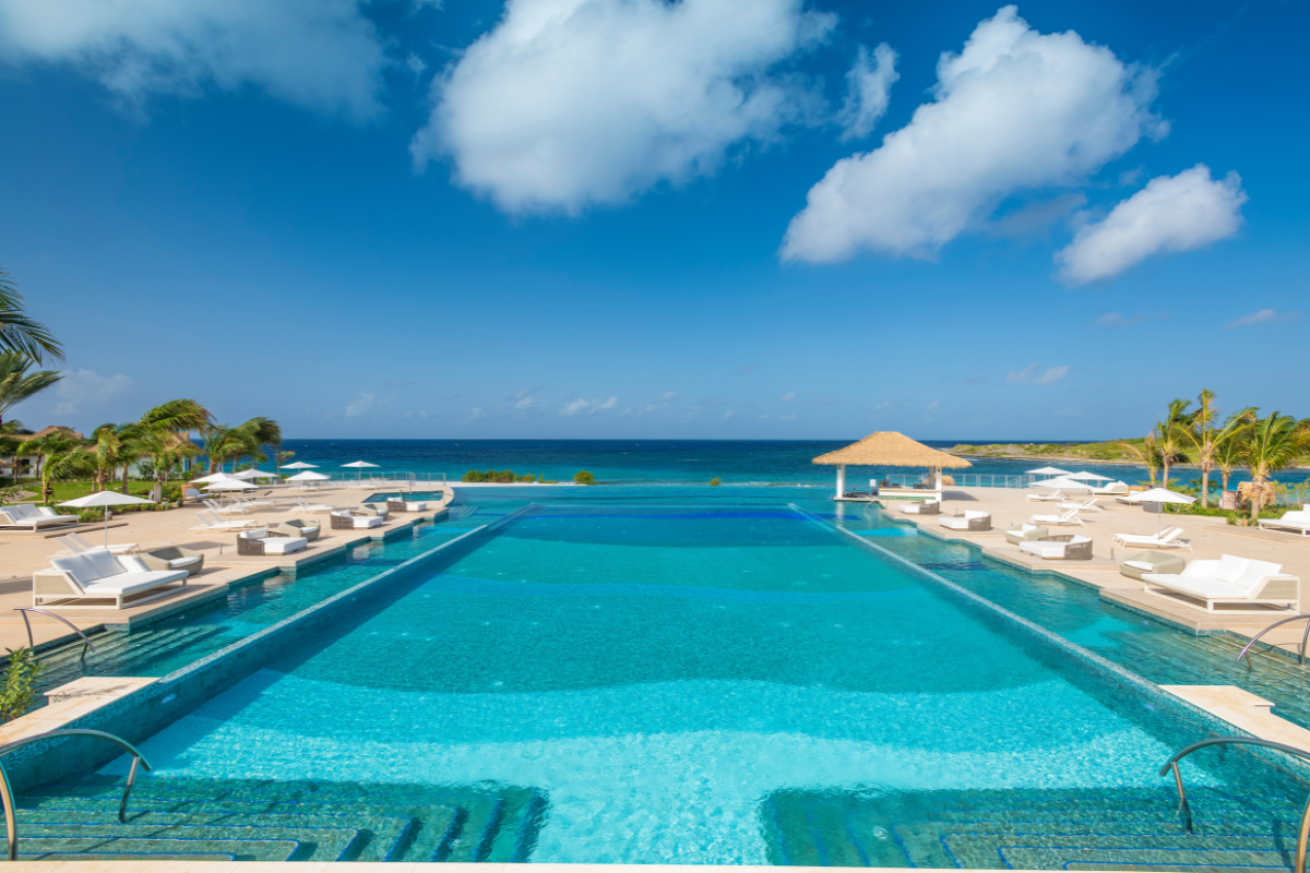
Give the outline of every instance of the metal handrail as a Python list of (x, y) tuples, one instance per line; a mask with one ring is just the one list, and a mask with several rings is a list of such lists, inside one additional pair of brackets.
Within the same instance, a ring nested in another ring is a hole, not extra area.
[[(1193, 822), (1178, 764), (1181, 759), (1200, 749), (1208, 746), (1233, 744), (1250, 745), (1273, 749), (1293, 755), (1310, 762), (1310, 752), (1280, 743), (1254, 738), (1230, 736), (1217, 736), (1196, 742), (1173, 755), (1161, 769), (1158, 775), (1163, 776), (1172, 769), (1180, 800), (1179, 812), (1187, 834), (1193, 834)], [(1307, 841), (1310, 836), (1310, 796), (1308, 796), (1300, 821), (1293, 873), (1304, 873), (1307, 850)]]
[[(1256, 642), (1269, 631), (1284, 624), (1300, 620), (1310, 620), (1310, 614), (1302, 614), (1278, 621), (1268, 626), (1255, 635), (1242, 650), (1237, 659), (1240, 662)], [(1310, 621), (1307, 621), (1306, 631), (1303, 635), (1298, 657), (1298, 664), (1305, 665), (1307, 642), (1310, 638)], [(1248, 659), (1248, 668), (1250, 663)]]
[[(107, 740), (119, 746), (134, 756), (118, 811), (119, 823), (126, 823), (126, 811), (131, 790), (133, 786), (139, 763), (148, 771), (152, 769), (150, 764), (134, 746), (119, 737), (104, 732), (85, 729), (66, 729), (47, 732), (8, 743), (0, 747), (0, 758), (17, 749), (36, 742), (64, 736), (82, 736)], [(7, 832), (9, 861), (16, 861), (18, 854), (18, 838), (14, 795), (7, 771), (0, 760), (0, 799), (3, 803)]]
[(29, 607), (16, 607), (13, 611), (20, 611), (25, 624), (29, 641), (29, 649), (34, 649), (34, 640), (30, 622), (27, 615), (28, 612), (36, 612), (50, 617), (60, 621), (72, 629), (83, 640), (84, 645), (78, 662), (84, 665), (88, 649), (93, 652), (96, 650), (94, 645), (89, 639), (84, 632), (71, 622), (61, 616), (41, 609)]

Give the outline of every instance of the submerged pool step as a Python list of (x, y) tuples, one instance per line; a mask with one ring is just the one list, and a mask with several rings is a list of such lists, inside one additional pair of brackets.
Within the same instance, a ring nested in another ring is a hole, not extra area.
[[(1294, 847), (1302, 800), (1264, 792), (1236, 795), (1229, 790), (1198, 788), (1191, 792), (1195, 834), (1187, 834), (1178, 815), (1176, 798), (1167, 791), (1059, 790), (971, 791), (892, 795), (794, 791), (778, 792), (765, 801), (762, 818), (772, 864), (826, 866), (892, 866), (988, 868), (1013, 867), (1055, 869), (1081, 862), (1135, 864), (1130, 856), (1113, 862), (1113, 852), (1152, 852), (1148, 864), (1206, 865), (1226, 859), (1211, 857), (1211, 852), (1238, 852), (1240, 865), (1283, 866), (1291, 860), (1269, 862), (1271, 857)], [(1165, 852), (1172, 861), (1159, 861)]]
[(260, 840), (194, 840), (163, 838), (159, 839), (51, 838), (24, 836), (20, 831), (19, 860), (224, 860), (237, 861), (289, 861), (301, 846), (294, 841)]
[[(84, 827), (109, 828), (126, 838), (143, 835), (129, 828), (144, 828), (157, 837), (201, 834), (188, 828), (209, 828), (204, 836), (249, 839), (259, 836), (253, 828), (276, 828), (262, 835), (292, 838), (301, 846), (294, 860), (521, 862), (529, 859), (546, 805), (545, 796), (538, 791), (494, 784), (462, 786), (365, 786), (332, 784), (142, 778), (132, 792), (128, 825), (116, 825), (116, 813), (123, 782), (117, 778), (97, 775), (72, 783), (44, 785), (19, 797), (22, 832), (43, 835), (42, 828)], [(340, 837), (351, 836), (343, 846)]]
[(150, 675), (150, 664), (160, 657), (201, 643), (224, 632), (224, 628), (213, 626), (165, 628), (145, 631), (102, 634), (92, 639), (97, 651), (87, 653), (85, 664), (80, 662), (82, 641), (40, 655), (43, 666), (40, 684), (42, 690), (52, 689), (85, 675), (114, 675), (131, 676)]

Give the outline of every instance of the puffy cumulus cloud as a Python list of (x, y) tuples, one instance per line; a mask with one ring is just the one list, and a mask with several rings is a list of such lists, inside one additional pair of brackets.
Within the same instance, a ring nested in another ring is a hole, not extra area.
[(871, 62), (870, 53), (865, 46), (860, 47), (856, 62), (848, 74), (848, 90), (845, 103), (838, 117), (838, 121), (844, 128), (842, 140), (861, 138), (869, 134), (888, 109), (891, 86), (900, 78), (895, 68), (897, 54), (885, 42), (873, 49)]
[(80, 368), (65, 373), (63, 378), (54, 385), (54, 391), (59, 400), (53, 411), (58, 415), (71, 414), (87, 406), (96, 406), (104, 401), (128, 391), (134, 383), (128, 376), (121, 374), (106, 376), (85, 368)]
[(0, 58), (16, 66), (36, 62), (71, 64), (89, 74), (130, 104), (140, 105), (149, 95), (160, 93), (194, 94), (209, 86), (230, 90), (251, 84), (278, 98), (316, 110), (367, 119), (380, 109), (377, 98), (386, 57), (377, 30), (360, 11), (361, 0), (23, 0), (0, 0)]
[(1006, 381), (1012, 384), (1024, 384), (1049, 385), (1060, 381), (1066, 377), (1071, 368), (1067, 366), (1054, 366), (1039, 372), (1036, 364), (1032, 364), (1020, 371), (1012, 371), (1008, 373)]
[(1020, 190), (1076, 184), (1139, 141), (1144, 134), (1163, 135), (1166, 126), (1149, 110), (1156, 92), (1154, 73), (1123, 64), (1108, 48), (1086, 44), (1077, 33), (1040, 34), (1029, 27), (1009, 5), (978, 25), (959, 55), (946, 53), (939, 59), (934, 101), (920, 106), (907, 126), (888, 135), (876, 150), (842, 159), (809, 191), (806, 208), (791, 221), (781, 252), (782, 259), (833, 263), (868, 249), (899, 256), (932, 257), (941, 246), (982, 224), (1005, 197)]
[(776, 64), (820, 42), (835, 23), (835, 16), (803, 10), (799, 0), (511, 0), (498, 26), (475, 42), (433, 85), (433, 107), (428, 124), (412, 139), (411, 151), (418, 168), (440, 154), (452, 157), (456, 182), (488, 196), (501, 208), (512, 212), (557, 211), (576, 213), (587, 205), (621, 203), (665, 180), (676, 182), (713, 171), (731, 145), (750, 140), (769, 140), (784, 123), (801, 118), (811, 97), (792, 80), (769, 72)]
[(1238, 175), (1231, 172), (1224, 180), (1212, 180), (1209, 167), (1202, 164), (1171, 177), (1163, 176), (1151, 180), (1142, 190), (1118, 204), (1103, 220), (1084, 225), (1077, 233), (1072, 243), (1055, 257), (1062, 266), (1062, 277), (1071, 284), (1082, 284), (1115, 276), (1153, 255), (1194, 250), (1236, 234), (1242, 223), (1240, 208), (1247, 198)]

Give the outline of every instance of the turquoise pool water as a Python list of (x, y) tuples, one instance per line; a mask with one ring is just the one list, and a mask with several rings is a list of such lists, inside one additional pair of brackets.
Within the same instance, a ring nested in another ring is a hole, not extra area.
[[(475, 535), (410, 568), (327, 629), (289, 643), (253, 674), (146, 740), (156, 785), (266, 781), (304, 785), (404, 786), (411, 793), (489, 783), (530, 788), (544, 798), (542, 812), (520, 857), (541, 862), (782, 863), (799, 859), (812, 843), (800, 819), (821, 820), (832, 799), (858, 798), (862, 838), (898, 848), (880, 862), (916, 863), (917, 856), (879, 810), (934, 809), (973, 793), (1006, 788), (1014, 797), (1097, 796), (1104, 806), (1172, 812), (1155, 771), (1173, 750), (1203, 734), (1202, 727), (968, 612), (915, 573), (788, 507), (791, 502), (972, 585), (1005, 586), (979, 572), (975, 558), (900, 532), (874, 511), (837, 509), (802, 489), (600, 489), (571, 497), (559, 493), (489, 533)], [(1189, 783), (1222, 792), (1231, 784), (1282, 792), (1287, 786), (1272, 774), (1212, 758), (1188, 765)], [(468, 515), (426, 535), (445, 538), (544, 498), (545, 489), (467, 495)], [(243, 625), (264, 625), (293, 603), (260, 595), (255, 606), (197, 619), (237, 634)], [(1097, 626), (1100, 615), (1068, 632), (1108, 651), (1134, 628)], [(385, 546), (377, 560), (397, 563), (424, 550), (423, 537)], [(370, 568), (348, 565), (321, 574), (340, 590)], [(308, 599), (313, 582), (303, 577), (291, 590)]]

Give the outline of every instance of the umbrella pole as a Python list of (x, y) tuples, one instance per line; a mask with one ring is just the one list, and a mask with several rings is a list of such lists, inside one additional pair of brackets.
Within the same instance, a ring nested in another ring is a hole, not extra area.
[(104, 545), (107, 550), (108, 544), (108, 528), (110, 515), (110, 511), (107, 505), (104, 510)]

